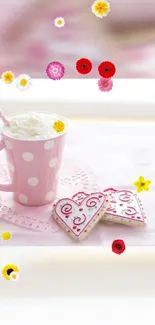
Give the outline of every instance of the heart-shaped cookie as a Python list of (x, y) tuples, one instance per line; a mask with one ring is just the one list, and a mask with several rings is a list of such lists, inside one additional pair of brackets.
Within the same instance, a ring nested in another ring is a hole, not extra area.
[[(80, 240), (87, 236), (89, 232), (93, 229), (96, 224), (101, 218), (105, 210), (105, 200), (106, 196), (102, 193), (98, 192), (99, 193), (93, 193), (89, 195), (82, 192), (76, 194), (72, 197), (78, 199), (79, 197), (79, 201), (73, 199), (67, 198), (62, 199), (57, 202), (53, 207), (53, 216), (63, 229), (67, 232), (70, 237), (76, 240)], [(80, 197), (78, 195), (82, 193), (85, 195)]]
[(140, 200), (137, 196), (137, 195), (131, 192), (132, 191), (123, 190), (119, 191), (110, 188), (110, 189), (105, 190), (104, 193), (106, 196), (106, 204), (107, 204), (105, 213), (102, 218), (103, 221), (109, 221), (115, 223), (120, 223), (128, 225), (137, 226), (142, 226), (146, 225), (146, 216), (145, 216), (141, 201)]

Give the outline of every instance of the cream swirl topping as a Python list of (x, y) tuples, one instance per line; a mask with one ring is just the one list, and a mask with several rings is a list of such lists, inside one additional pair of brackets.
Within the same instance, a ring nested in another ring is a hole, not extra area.
[(36, 113), (30, 112), (32, 113), (20, 113), (9, 118), (10, 126), (5, 129), (5, 133), (15, 138), (27, 140), (43, 139), (48, 137), (57, 135), (57, 133), (52, 126), (53, 126), (54, 121), (58, 119), (58, 117), (53, 114)]
[(45, 128), (48, 126), (44, 123), (46, 122), (42, 120), (40, 116), (34, 113), (35, 114), (31, 114), (31, 116), (24, 114), (26, 115), (21, 115), (19, 118), (18, 116), (14, 119), (10, 121), (10, 124), (9, 131), (15, 135), (24, 137), (25, 138), (34, 137), (42, 135), (45, 131)]

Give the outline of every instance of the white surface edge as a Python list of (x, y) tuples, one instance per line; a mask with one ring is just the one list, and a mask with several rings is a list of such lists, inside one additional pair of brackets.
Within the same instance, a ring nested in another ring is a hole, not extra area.
[(140, 296), (145, 292), (145, 295), (150, 297), (155, 291), (155, 282), (153, 281), (155, 269), (155, 248), (138, 248), (134, 247), (130, 248), (127, 247), (126, 251), (121, 255), (117, 255), (112, 252), (110, 246), (108, 250), (100, 247), (83, 247), (79, 248), (75, 247), (48, 248), (38, 247), (21, 247), (6, 249), (0, 248), (0, 270), (4, 265), (12, 263), (18, 266), (20, 271), (19, 278), (17, 282), (6, 281), (2, 276), (0, 279), (0, 284), (1, 290), (0, 295), (0, 299), (14, 298), (18, 299), (25, 298), (32, 298), (43, 299), (53, 297), (73, 297), (75, 298), (83, 296), (88, 297), (107, 297), (111, 298), (118, 297), (118, 295), (127, 297)]
[(113, 88), (110, 92), (104, 93), (99, 90), (97, 84), (97, 79), (64, 79), (57, 81), (53, 81), (45, 79), (34, 79), (32, 87), (26, 91), (22, 92), (16, 88), (15, 84), (7, 85), (0, 81), (0, 105), (6, 115), (23, 110), (34, 110), (38, 111), (43, 110), (58, 113), (67, 117), (76, 118), (138, 118), (142, 119), (155, 118), (155, 90), (154, 92), (155, 83), (155, 79), (113, 79)]
[(67, 263), (71, 261), (79, 263), (84, 262), (96, 262), (127, 263), (125, 262), (133, 263), (150, 262), (155, 261), (155, 247), (151, 246), (147, 247), (144, 246), (140, 247), (132, 246), (134, 247), (126, 247), (126, 250), (121, 255), (113, 254), (112, 250), (110, 245), (109, 248), (99, 246), (99, 247), (90, 246), (88, 247), (83, 246), (81, 247), (74, 246), (70, 247), (63, 246), (59, 247), (48, 247), (36, 246), (29, 247), (25, 246), (19, 247), (9, 247), (0, 247), (0, 266), (5, 263), (12, 257), (15, 263), (19, 263), (23, 265), (27, 265), (27, 263), (35, 263), (36, 261), (44, 263), (56, 262)]

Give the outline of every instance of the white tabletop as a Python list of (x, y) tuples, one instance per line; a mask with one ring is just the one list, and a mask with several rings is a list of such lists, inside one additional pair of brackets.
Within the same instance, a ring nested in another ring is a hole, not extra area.
[(104, 248), (83, 247), (80, 249), (73, 247), (69, 248), (65, 247), (61, 248), (41, 247), (13, 247), (9, 249), (0, 248), (0, 269), (6, 264), (13, 263), (19, 267), (19, 277), (17, 282), (7, 281), (2, 277), (0, 277), (0, 295), (1, 319), (7, 325), (27, 324), (33, 322), (41, 325), (50, 321), (51, 323), (69, 325), (73, 324), (77, 325), (82, 324), (94, 325), (94, 323), (112, 325), (145, 324), (151, 320), (150, 324), (154, 323), (154, 312), (155, 281), (153, 281), (155, 272), (155, 266), (154, 251), (150, 254), (151, 249), (132, 249), (128, 249), (120, 256), (112, 253), (110, 248), (106, 255)]
[(113, 86), (112, 91), (104, 93), (99, 90), (97, 83), (98, 79), (87, 79), (62, 79), (57, 82), (47, 79), (32, 79), (32, 86), (28, 91), (22, 92), (16, 88), (15, 83), (8, 85), (4, 84), (0, 79), (0, 104), (1, 108), (5, 114), (10, 114), (23, 111), (24, 110), (47, 111), (54, 112), (67, 117), (78, 118), (127, 118), (150, 119), (155, 118), (154, 102), (154, 79), (113, 79)]

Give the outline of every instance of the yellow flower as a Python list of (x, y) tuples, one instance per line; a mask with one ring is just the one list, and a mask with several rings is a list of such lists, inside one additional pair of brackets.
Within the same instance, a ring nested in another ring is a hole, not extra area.
[(14, 73), (10, 71), (5, 71), (7, 72), (2, 73), (1, 77), (3, 82), (7, 84), (9, 84), (13, 82), (15, 77)]
[(1, 235), (1, 236), (3, 240), (7, 240), (11, 239), (11, 234), (8, 232), (3, 232)]
[(56, 27), (60, 27), (58, 28), (64, 27), (65, 23), (65, 22), (64, 18), (60, 17), (58, 17), (54, 20), (54, 24)]
[(143, 190), (148, 191), (149, 191), (149, 186), (151, 183), (151, 181), (149, 180), (145, 180), (143, 176), (140, 176), (138, 181), (134, 182), (134, 183), (133, 185), (137, 187), (137, 192), (142, 192)]
[(16, 265), (12, 264), (8, 264), (7, 266), (6, 264), (2, 271), (2, 273), (4, 277), (6, 280), (11, 280), (9, 279), (13, 280), (16, 280), (17, 278), (17, 274), (19, 271), (18, 267)]
[(59, 120), (55, 122), (54, 123), (53, 127), (56, 131), (56, 132), (60, 133), (58, 132), (63, 132), (65, 128), (65, 124), (61, 121)]
[(95, 1), (92, 6), (91, 8), (93, 13), (98, 17), (101, 18), (105, 17), (109, 14), (110, 10), (110, 5), (108, 1), (102, 0), (104, 1), (100, 0), (102, 1)]

